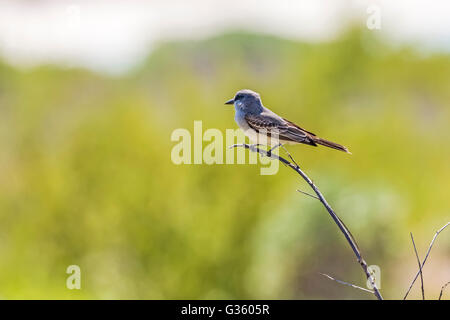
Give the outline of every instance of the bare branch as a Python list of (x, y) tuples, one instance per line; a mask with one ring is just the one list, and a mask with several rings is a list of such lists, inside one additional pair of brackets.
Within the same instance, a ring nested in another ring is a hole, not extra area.
[(419, 267), (420, 276), (421, 280), (421, 284), (422, 300), (425, 300), (424, 285), (423, 279), (422, 268), (418, 254), (415, 244), (412, 232), (410, 234), (415, 253)]
[[(329, 214), (345, 237), (353, 251), (367, 278), (370, 282), (374, 291), (373, 292), (377, 299), (381, 300), (383, 299), (375, 282), (374, 276), (370, 272), (367, 264), (363, 258), (354, 238), (346, 226), (333, 210), (319, 190), (308, 176), (303, 172), (295, 161), (291, 162), (280, 156), (260, 149), (257, 146), (244, 144), (230, 146), (230, 148), (239, 147), (243, 147), (252, 151), (279, 161), (295, 171), (306, 181), (316, 194), (319, 200), (327, 210)], [(292, 161), (292, 157), (289, 155)]]
[[(421, 269), (423, 270), (423, 268), (426, 262), (430, 252), (438, 235), (446, 228), (450, 225), (450, 222), (448, 222), (436, 232), (431, 242), (425, 257), (421, 265)], [(403, 299), (404, 300), (406, 299), (415, 282), (417, 278), (420, 274), (420, 269), (419, 271), (415, 276), (412, 282)]]
[(442, 286), (438, 300), (441, 300), (441, 298), (443, 294), (443, 292), (447, 286), (448, 285), (450, 284), (450, 281), (448, 282)]
[(329, 275), (323, 273), (319, 273), (322, 275), (330, 279), (331, 280), (335, 281), (341, 284), (349, 286), (360, 290), (368, 292), (374, 294), (374, 291), (364, 288), (360, 287), (350, 283), (345, 282), (341, 280), (336, 279), (332, 277)]

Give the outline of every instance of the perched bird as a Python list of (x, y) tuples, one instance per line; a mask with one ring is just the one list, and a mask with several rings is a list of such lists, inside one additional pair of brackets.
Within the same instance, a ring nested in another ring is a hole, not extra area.
[(301, 143), (313, 146), (321, 145), (349, 153), (348, 149), (344, 146), (318, 137), (315, 134), (304, 129), (292, 122), (279, 116), (267, 108), (263, 106), (259, 93), (246, 89), (237, 92), (234, 98), (224, 103), (230, 105), (234, 104), (235, 110), (235, 120), (239, 126), (250, 139), (256, 143), (266, 140), (271, 145), (270, 136), (278, 136), (279, 144), (271, 149), (271, 150), (285, 143)]

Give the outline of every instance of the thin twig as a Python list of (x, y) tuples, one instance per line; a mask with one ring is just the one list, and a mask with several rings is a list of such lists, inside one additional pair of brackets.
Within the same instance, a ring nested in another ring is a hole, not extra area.
[[(448, 222), (436, 232), (431, 242), (425, 257), (421, 265), (421, 269), (423, 270), (423, 268), (426, 262), (430, 252), (438, 235), (447, 227), (450, 225), (450, 222)], [(415, 282), (417, 278), (420, 274), (420, 269), (418, 273), (417, 273), (412, 281), (412, 282), (403, 299), (404, 300), (406, 300), (407, 297)]]
[(374, 291), (364, 288), (360, 287), (350, 283), (345, 282), (341, 280), (336, 279), (332, 277), (329, 275), (323, 273), (319, 273), (324, 276), (341, 284), (345, 285), (358, 289), (374, 294)]
[(442, 286), (438, 300), (441, 300), (441, 298), (443, 294), (443, 292), (447, 286), (448, 285), (450, 284), (450, 281), (448, 282)]
[(313, 182), (300, 168), (293, 160), (294, 164), (278, 155), (262, 150), (255, 146), (246, 144), (238, 144), (230, 146), (230, 148), (241, 147), (248, 149), (253, 152), (257, 152), (263, 156), (269, 157), (273, 159), (278, 160), (298, 173), (309, 185), (313, 189), (317, 196), (319, 201), (323, 204), (331, 217), (344, 235), (346, 239), (353, 251), (367, 278), (370, 282), (374, 291), (373, 292), (377, 299), (383, 300), (381, 294), (378, 289), (373, 276), (370, 272), (367, 264), (363, 258), (354, 238), (346, 226), (333, 210), (317, 187)]
[(311, 194), (298, 189), (297, 191), (301, 193), (311, 197), (315, 199), (320, 200), (317, 196)]
[(418, 254), (415, 244), (412, 232), (410, 233), (412, 242), (414, 249), (417, 260), (418, 266), (419, 264), (419, 269), (421, 281), (421, 288), (422, 296), (422, 300), (425, 300), (424, 285), (422, 269), (421, 263)]
[(299, 166), (295, 160), (293, 158), (286, 148), (281, 144), (281, 146), (284, 150), (290, 159), (293, 163), (298, 169)]

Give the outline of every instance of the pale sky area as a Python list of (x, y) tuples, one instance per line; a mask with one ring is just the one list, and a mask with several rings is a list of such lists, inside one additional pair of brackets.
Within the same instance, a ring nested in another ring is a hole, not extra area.
[(112, 73), (124, 72), (139, 63), (160, 40), (193, 39), (203, 38), (227, 31), (244, 30), (266, 33), (307, 41), (325, 41), (334, 37), (353, 20), (365, 27), (369, 14), (367, 9), (375, 4), (381, 11), (381, 30), (372, 30), (396, 43), (411, 43), (418, 47), (450, 52), (450, 1), (446, 0), (310, 0), (168, 0), (139, 1), (135, 0), (118, 1), (95, 0), (0, 0), (0, 57), (13, 65), (31, 66), (43, 63), (85, 67), (98, 71)]

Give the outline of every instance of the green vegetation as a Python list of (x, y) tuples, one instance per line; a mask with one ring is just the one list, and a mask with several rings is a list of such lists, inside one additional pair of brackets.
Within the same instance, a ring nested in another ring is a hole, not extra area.
[[(372, 295), (326, 280), (319, 271), (364, 287), (366, 281), (349, 247), (319, 202), (294, 191), (299, 188), (308, 191), (305, 182), (283, 166), (276, 176), (261, 176), (257, 165), (174, 165), (171, 161), (171, 132), (176, 128), (193, 128), (193, 121), (203, 119), (203, 128), (235, 128), (233, 109), (223, 105), (238, 89), (247, 88), (260, 92), (265, 105), (323, 137), (349, 146), (352, 156), (325, 148), (292, 146), (288, 149), (312, 178), (354, 234), (369, 264), (379, 264), (382, 273), (381, 286), (385, 298), (401, 298), (418, 267), (408, 233), (412, 231), (422, 258), (435, 231), (450, 219), (450, 55), (425, 54), (417, 49), (392, 48), (368, 31), (351, 30), (332, 43), (308, 44), (253, 34), (230, 34), (203, 41), (163, 44), (136, 70), (118, 79), (79, 70), (46, 66), (24, 71), (0, 64), (0, 298), (125, 298), (129, 299), (192, 298), (290, 298), (348, 298), (372, 299)], [(424, 270), (426, 297), (437, 297), (441, 286), (450, 279), (450, 232), (441, 234)], [(82, 267), (82, 290), (67, 290), (65, 269), (73, 263)], [(420, 297), (418, 282), (411, 297)]]

